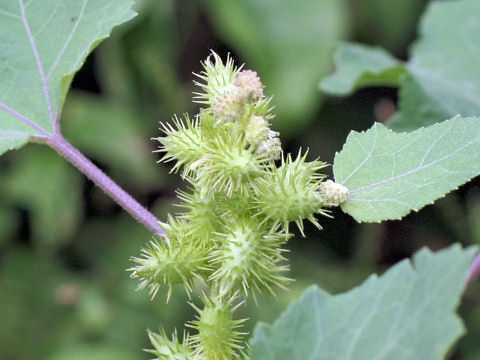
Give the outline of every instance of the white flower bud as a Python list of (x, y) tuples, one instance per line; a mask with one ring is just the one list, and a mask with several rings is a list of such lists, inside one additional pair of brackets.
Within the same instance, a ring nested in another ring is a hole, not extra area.
[(348, 188), (331, 180), (328, 180), (320, 184), (320, 189), (322, 197), (327, 204), (333, 206), (337, 206), (347, 200), (349, 193)]
[(256, 72), (251, 70), (244, 70), (239, 72), (235, 81), (234, 84), (238, 89), (238, 96), (243, 99), (250, 98), (255, 101), (260, 100), (263, 96), (263, 90), (264, 86), (261, 81)]
[(218, 118), (217, 123), (224, 123), (233, 122), (239, 120), (242, 113), (242, 103), (238, 100), (238, 96), (236, 91), (228, 91), (218, 97), (216, 102), (214, 105), (214, 109), (215, 113)]
[(278, 137), (274, 136), (275, 137), (270, 137), (268, 138), (264, 141), (260, 143), (256, 150), (257, 155), (258, 154), (268, 154), (272, 160), (278, 160), (280, 157), (282, 152), (280, 139)]
[(250, 117), (249, 122), (246, 128), (245, 133), (246, 140), (253, 145), (257, 145), (269, 138), (269, 125), (267, 121), (263, 117), (254, 115)]

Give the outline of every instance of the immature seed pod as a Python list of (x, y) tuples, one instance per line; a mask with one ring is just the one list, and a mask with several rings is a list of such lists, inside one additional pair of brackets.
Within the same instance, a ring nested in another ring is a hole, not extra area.
[(216, 269), (209, 279), (217, 284), (219, 297), (234, 293), (240, 287), (246, 295), (251, 294), (255, 296), (254, 290), (260, 292), (266, 289), (274, 295), (273, 286), (278, 286), (285, 289), (285, 285), (291, 280), (282, 275), (288, 270), (288, 265), (284, 264), (285, 258), (281, 255), (285, 251), (280, 247), (286, 240), (286, 234), (272, 231), (267, 233), (266, 229), (253, 219), (238, 219), (229, 226), (225, 226), (225, 233), (218, 235), (219, 248), (213, 252), (210, 262), (212, 267)]
[(232, 88), (238, 73), (239, 73), (240, 69), (235, 68), (232, 58), (228, 57), (225, 63), (225, 65), (219, 55), (212, 51), (211, 55), (206, 60), (203, 64), (204, 71), (199, 74), (195, 74), (201, 81), (194, 81), (195, 85), (197, 85), (204, 91), (201, 93), (195, 93), (194, 102), (205, 104), (212, 106), (217, 102), (219, 96), (225, 93)]
[(269, 159), (267, 155), (263, 154), (256, 154), (253, 148), (248, 147), (246, 141), (242, 138), (229, 138), (219, 137), (209, 143), (212, 151), (193, 164), (197, 169), (195, 181), (198, 186), (202, 189), (202, 194), (210, 192), (221, 191), (226, 192), (228, 196), (232, 196), (236, 191), (245, 194), (249, 192), (249, 184), (250, 180), (256, 177), (266, 166)]
[(220, 230), (221, 226), (221, 218), (217, 208), (218, 208), (218, 200), (214, 198), (214, 195), (210, 193), (206, 193), (202, 194), (199, 188), (197, 187), (190, 193), (181, 190), (177, 191), (178, 196), (182, 201), (182, 203), (177, 205), (187, 211), (179, 213), (178, 217), (187, 220), (190, 226), (191, 231), (195, 233), (196, 237), (202, 241), (207, 242), (212, 238), (213, 233)]
[(264, 118), (267, 122), (270, 122), (274, 117), (273, 113), (274, 107), (271, 105), (272, 97), (264, 97), (252, 104), (250, 107), (250, 113), (253, 115), (259, 116)]
[(207, 276), (211, 271), (208, 265), (211, 250), (207, 248), (207, 245), (197, 239), (186, 221), (179, 219), (170, 218), (168, 223), (162, 223), (161, 226), (166, 230), (166, 234), (161, 236), (162, 240), (155, 239), (148, 244), (142, 251), (141, 257), (133, 257), (130, 259), (138, 265), (128, 269), (131, 273), (131, 278), (137, 278), (141, 281), (136, 289), (150, 288), (150, 294), (152, 298), (156, 295), (159, 289), (164, 285), (168, 286), (167, 301), (168, 302), (173, 292), (175, 285), (182, 284), (189, 295), (192, 291), (194, 278), (204, 282), (204, 276)]
[(307, 219), (320, 229), (321, 227), (313, 215), (318, 214), (327, 215), (327, 211), (323, 209), (324, 205), (324, 201), (319, 192), (320, 184), (325, 176), (317, 172), (327, 165), (317, 160), (309, 162), (306, 161), (306, 154), (302, 155), (299, 153), (296, 159), (293, 161), (289, 154), (286, 159), (282, 159), (282, 164), (277, 168), (271, 165), (270, 170), (252, 184), (255, 193), (254, 208), (258, 213), (262, 223), (270, 223), (274, 227), (279, 224), (283, 225), (283, 229), (287, 234), (289, 231), (289, 222), (294, 220), (303, 236), (303, 219)]
[(256, 216), (254, 212), (250, 211), (250, 205), (252, 202), (252, 196), (251, 192), (241, 193), (241, 192), (228, 195), (224, 192), (216, 192), (214, 196), (216, 205), (217, 212), (218, 216), (222, 219), (222, 225), (221, 229), (217, 230), (217, 234), (221, 234), (225, 232), (225, 224), (229, 223), (229, 221), (243, 218), (244, 217), (251, 217)]
[(191, 175), (195, 169), (191, 165), (200, 159), (204, 154), (209, 152), (208, 145), (202, 135), (200, 130), (198, 117), (192, 121), (186, 114), (184, 122), (176, 116), (173, 121), (174, 126), (167, 123), (162, 124), (162, 129), (166, 136), (153, 139), (159, 141), (161, 145), (156, 152), (161, 152), (166, 153), (160, 161), (162, 162), (177, 161), (171, 171), (176, 173), (182, 166), (184, 175)]
[(192, 304), (192, 305), (198, 313), (197, 319), (187, 324), (191, 328), (197, 330), (197, 334), (190, 336), (189, 341), (189, 345), (194, 348), (193, 355), (193, 360), (234, 360), (241, 359), (244, 346), (241, 345), (241, 339), (245, 334), (237, 330), (246, 319), (238, 320), (233, 320), (233, 313), (237, 307), (231, 307), (235, 297), (226, 300), (217, 298), (213, 299), (208, 299), (204, 296), (204, 308), (200, 309)]
[(172, 340), (168, 339), (163, 329), (162, 329), (160, 333), (155, 333), (149, 330), (148, 333), (149, 338), (154, 348), (154, 349), (145, 350), (149, 353), (153, 354), (156, 358), (155, 360), (193, 360), (192, 349), (188, 345), (188, 338), (184, 335), (183, 340), (180, 344), (176, 331), (172, 334)]

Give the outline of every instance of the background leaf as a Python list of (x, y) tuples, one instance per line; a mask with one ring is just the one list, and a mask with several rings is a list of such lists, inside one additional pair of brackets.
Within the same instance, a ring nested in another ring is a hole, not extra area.
[(32, 230), (32, 237), (38, 246), (52, 248), (70, 240), (76, 231), (83, 205), (81, 176), (72, 166), (57, 155), (54, 151), (39, 145), (32, 145), (19, 154), (21, 160), (0, 174), (0, 186), (5, 192), (1, 199), (6, 203), (12, 204), (29, 211), (29, 220)]
[(130, 9), (133, 2), (122, 0), (99, 0), (93, 1), (61, 0), (30, 1), (22, 0), (7, 0), (0, 3), (0, 38), (2, 44), (0, 54), (0, 154), (8, 149), (17, 148), (24, 144), (30, 135), (48, 134), (53, 132), (53, 123), (59, 116), (64, 99), (74, 73), (80, 68), (89, 52), (110, 33), (112, 27), (130, 19), (135, 15)]
[(361, 360), (400, 360), (415, 358), (426, 360), (442, 360), (451, 346), (465, 331), (460, 319), (454, 312), (459, 302), (468, 274), (468, 269), (476, 251), (475, 247), (463, 250), (460, 246), (456, 245), (435, 254), (425, 248), (414, 255), (412, 265), (407, 259), (396, 265), (379, 278), (375, 275), (370, 277), (360, 286), (346, 293), (333, 296), (315, 287), (309, 288), (298, 302), (292, 304), (273, 325), (262, 324), (258, 325), (251, 340), (252, 360), (278, 360), (282, 359), (297, 360), (309, 359), (314, 360), (350, 359)]
[(407, 64), (412, 79), (402, 86), (400, 105), (400, 116), (390, 123), (390, 127), (396, 130), (410, 130), (438, 122), (458, 114), (465, 116), (474, 116), (480, 114), (480, 43), (478, 39), (480, 35), (480, 23), (477, 18), (480, 11), (480, 2), (476, 0), (464, 0), (452, 2), (435, 2), (430, 5), (420, 25), (420, 37), (411, 49), (411, 56)]
[(119, 349), (117, 344), (97, 345), (89, 346), (74, 344), (75, 345), (70, 344), (64, 348), (60, 350), (52, 356), (47, 359), (50, 360), (82, 360), (86, 359), (93, 360), (127, 360), (138, 359), (139, 355), (133, 351), (127, 351), (124, 349)]
[(333, 169), (336, 182), (341, 183), (350, 189), (350, 194), (346, 202), (342, 203), (342, 209), (358, 221), (377, 222), (390, 219), (399, 219), (413, 210), (417, 210), (450, 192), (480, 173), (480, 118), (466, 118), (456, 117), (447, 121), (414, 131), (410, 133), (398, 134), (377, 123), (369, 130), (361, 133), (351, 132), (341, 152), (336, 154)]
[(404, 0), (400, 2), (387, 2), (383, 0), (372, 0), (356, 1), (352, 0), (351, 4), (355, 29), (355, 39), (358, 41), (374, 44), (384, 47), (395, 54), (402, 54), (404, 49), (409, 45), (411, 39), (415, 37), (415, 31), (420, 15), (423, 11), (428, 0)]
[[(480, 2), (476, 0), (463, 0), (459, 1), (433, 1), (428, 7), (421, 22), (419, 37), (410, 50), (411, 56), (406, 64), (408, 75), (400, 85), (399, 112), (389, 122), (389, 127), (398, 131), (408, 131), (439, 122), (458, 114), (465, 116), (474, 116), (480, 114), (480, 41), (480, 23), (477, 18), (480, 11)], [(363, 57), (359, 58), (351, 50), (359, 48), (355, 44), (341, 45), (336, 55), (337, 72), (322, 81), (322, 90), (335, 95), (345, 95), (363, 86), (382, 85), (395, 85), (395, 82), (362, 82), (362, 77), (366, 76), (366, 71), (388, 71), (388, 62), (384, 59), (383, 67), (374, 65), (371, 58), (365, 63), (365, 58), (372, 55), (372, 50), (365, 47), (361, 48)], [(394, 63), (393, 59), (387, 58), (390, 62)], [(345, 50), (350, 49), (350, 53)]]
[[(4, 296), (0, 296), (0, 317), (2, 321), (0, 328), (0, 358), (8, 360), (21, 359), (27, 359), (32, 353), (34, 358), (43, 359), (58, 338), (60, 333), (64, 334), (67, 326), (69, 312), (64, 308), (59, 308), (55, 301), (54, 288), (70, 278), (69, 274), (61, 271), (56, 261), (39, 253), (34, 253), (21, 248), (16, 248), (10, 252), (8, 257), (3, 258), (0, 267), (0, 286), (3, 290)], [(19, 332), (23, 336), (18, 336)]]
[(398, 86), (405, 75), (405, 69), (402, 63), (393, 57), (387, 52), (381, 48), (352, 43), (340, 43), (335, 55), (335, 62), (337, 69), (335, 73), (322, 80), (321, 85), (321, 89), (326, 92), (335, 95), (347, 95), (360, 88), (372, 86)]

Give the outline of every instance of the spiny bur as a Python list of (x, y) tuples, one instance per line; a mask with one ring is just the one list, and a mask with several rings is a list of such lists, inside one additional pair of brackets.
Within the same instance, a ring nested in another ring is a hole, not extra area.
[(160, 288), (164, 285), (168, 287), (167, 298), (167, 303), (173, 292), (175, 285), (179, 284), (183, 285), (189, 296), (193, 288), (194, 279), (204, 282), (204, 276), (208, 274), (210, 270), (208, 263), (211, 251), (207, 247), (205, 243), (198, 241), (188, 223), (182, 219), (175, 219), (171, 216), (169, 223), (161, 223), (162, 227), (166, 230), (166, 234), (160, 236), (160, 239), (154, 239), (142, 250), (141, 257), (133, 257), (130, 259), (138, 265), (127, 270), (132, 271), (131, 277), (141, 279), (137, 289), (149, 288), (152, 299), (157, 294)]
[(189, 338), (190, 344), (194, 349), (193, 356), (194, 360), (215, 360), (240, 359), (244, 347), (241, 343), (241, 337), (247, 334), (238, 331), (238, 329), (246, 319), (236, 320), (233, 319), (233, 313), (242, 303), (233, 306), (235, 297), (224, 299), (215, 298), (211, 299), (204, 297), (204, 307), (201, 309), (192, 304), (194, 308), (198, 313), (197, 319), (192, 321), (186, 325), (198, 332)]
[(327, 215), (323, 198), (320, 193), (321, 184), (324, 176), (317, 172), (326, 166), (323, 162), (316, 160), (309, 162), (306, 159), (307, 154), (302, 155), (300, 152), (294, 161), (290, 155), (282, 159), (281, 164), (278, 168), (273, 165), (264, 175), (256, 180), (252, 187), (255, 194), (253, 205), (262, 223), (271, 223), (274, 228), (278, 225), (282, 225), (285, 232), (289, 233), (289, 222), (295, 222), (303, 236), (303, 219), (307, 219), (320, 229), (321, 227), (314, 215), (316, 214)]
[(161, 126), (165, 136), (154, 139), (159, 141), (162, 144), (157, 151), (166, 153), (160, 161), (166, 162), (173, 161), (177, 161), (171, 171), (176, 172), (183, 167), (183, 173), (187, 175), (193, 172), (192, 164), (201, 159), (209, 151), (200, 131), (198, 122), (198, 118), (192, 121), (187, 114), (182, 122), (181, 118), (175, 117), (173, 121), (174, 126), (168, 123), (162, 123)]
[(144, 350), (156, 357), (156, 358), (152, 360), (193, 360), (192, 350), (188, 344), (188, 338), (184, 335), (182, 342), (179, 342), (176, 330), (173, 334), (171, 340), (168, 338), (163, 329), (162, 329), (160, 333), (155, 333), (151, 331), (148, 331), (148, 335), (154, 349)]
[(246, 296), (254, 291), (261, 292), (265, 289), (274, 294), (273, 287), (278, 286), (284, 288), (289, 279), (282, 275), (289, 269), (285, 262), (285, 258), (281, 255), (285, 251), (280, 247), (286, 240), (285, 233), (266, 232), (259, 222), (253, 219), (243, 219), (225, 226), (225, 233), (219, 235), (219, 247), (212, 253), (211, 266), (216, 269), (210, 277), (218, 286), (219, 296), (225, 296), (241, 288)]
[(289, 268), (282, 247), (291, 236), (289, 224), (295, 222), (303, 235), (303, 221), (307, 219), (320, 228), (316, 215), (328, 215), (327, 207), (340, 205), (348, 196), (348, 189), (325, 178), (321, 171), (327, 165), (318, 160), (308, 161), (306, 152), (294, 158), (283, 154), (279, 133), (270, 128), (273, 117), (272, 98), (264, 95), (264, 86), (256, 72), (235, 67), (230, 57), (224, 64), (218, 54), (212, 53), (203, 64), (205, 70), (197, 75), (201, 92), (196, 93), (194, 100), (204, 106), (192, 121), (186, 114), (182, 119), (175, 117), (172, 124), (161, 124), (163, 136), (157, 138), (163, 162), (174, 161), (173, 172), (181, 171), (182, 178), (188, 180), (188, 190), (177, 190), (181, 211), (161, 225), (166, 233), (150, 242), (142, 251), (142, 256), (131, 258), (137, 264), (131, 268), (132, 276), (140, 280), (139, 288), (149, 287), (152, 297), (163, 287), (167, 287), (167, 301), (176, 285), (183, 285), (189, 295), (197, 283), (204, 283), (203, 309), (194, 306), (198, 313), (197, 319), (187, 324), (193, 331), (180, 344), (175, 334), (171, 341), (163, 334), (148, 333), (155, 349), (149, 351), (160, 359), (185, 360), (232, 360), (246, 357), (240, 328), (244, 320), (234, 320), (234, 310), (249, 296), (264, 292), (275, 294), (276, 289), (285, 287), (290, 280), (285, 276)]

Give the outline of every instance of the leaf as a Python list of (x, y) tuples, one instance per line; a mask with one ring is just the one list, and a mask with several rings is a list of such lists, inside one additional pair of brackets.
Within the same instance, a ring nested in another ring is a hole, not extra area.
[(73, 273), (59, 266), (55, 257), (50, 257), (23, 246), (11, 246), (2, 258), (0, 269), (0, 285), (3, 294), (8, 294), (8, 296), (0, 296), (0, 317), (2, 325), (0, 327), (0, 358), (5, 360), (14, 359), (30, 359), (34, 360), (45, 359), (58, 343), (59, 339), (66, 338), (65, 328), (72, 322), (77, 323), (72, 319), (71, 312), (60, 306), (56, 301), (56, 289), (71, 278)]
[(67, 91), (74, 74), (80, 67), (88, 54), (100, 41), (106, 37), (114, 26), (126, 21), (135, 15), (131, 10), (132, 0), (3, 0), (0, 7), (0, 154), (10, 149), (18, 148), (25, 144), (32, 135), (48, 135), (53, 133)]
[(17, 161), (0, 174), (0, 186), (5, 192), (2, 196), (2, 201), (12, 206), (20, 206), (27, 209), (31, 228), (32, 237), (39, 247), (54, 248), (72, 240), (73, 235), (77, 229), (77, 225), (82, 213), (82, 193), (81, 178), (71, 165), (64, 161), (51, 150), (45, 147), (33, 146), (20, 153)]
[(386, 125), (397, 132), (414, 130), (424, 125), (430, 125), (444, 120), (451, 117), (442, 106), (439, 106), (436, 100), (432, 100), (419, 83), (412, 75), (408, 74), (405, 78), (399, 91), (399, 108), (402, 110), (398, 112), (388, 120)]
[(88, 343), (68, 344), (67, 346), (63, 346), (52, 355), (46, 358), (46, 360), (82, 360), (86, 359), (93, 360), (138, 360), (144, 358), (140, 355), (124, 346), (119, 346), (118, 342), (108, 342), (106, 341), (101, 343)]
[(432, 2), (426, 12), (420, 26), (420, 36), (410, 51), (412, 55), (407, 63), (408, 69), (414, 81), (414, 87), (412, 83), (406, 84), (408, 88), (403, 91), (400, 107), (402, 117), (390, 125), (394, 129), (413, 129), (438, 122), (455, 115), (474, 116), (480, 114), (480, 44), (478, 40), (480, 36), (480, 23), (477, 18), (480, 11), (480, 2), (476, 0), (464, 0), (458, 1)]
[(258, 72), (267, 88), (267, 94), (273, 94), (277, 115), (274, 126), (280, 130), (295, 130), (301, 122), (305, 123), (311, 121), (319, 105), (316, 80), (328, 71), (330, 64), (330, 57), (335, 41), (342, 38), (347, 31), (346, 2), (335, 0), (306, 0), (299, 4), (290, 0), (207, 0), (211, 15), (217, 27), (218, 34), (226, 39), (230, 45), (246, 58), (248, 65)]
[(330, 94), (337, 95), (347, 95), (360, 88), (372, 86), (398, 86), (405, 75), (405, 68), (403, 64), (381, 48), (351, 43), (340, 43), (340, 44), (334, 56), (335, 64), (337, 69), (335, 73), (323, 79), (320, 86), (322, 90)]
[[(96, 52), (96, 62), (99, 67), (99, 74), (104, 92), (119, 98), (124, 102), (137, 104), (140, 108), (139, 112), (143, 112), (147, 109), (154, 112), (157, 117), (170, 117), (172, 113), (183, 112), (191, 106), (191, 99), (186, 90), (179, 77), (176, 65), (179, 61), (176, 49), (176, 45), (180, 36), (178, 22), (175, 12), (178, 5), (174, 0), (155, 1), (150, 0), (135, 4), (140, 15), (126, 26), (122, 26), (121, 31), (116, 31), (112, 38)], [(187, 28), (181, 27), (183, 32), (194, 33), (195, 29), (189, 29), (197, 19), (194, 5), (191, 14), (182, 14), (182, 23), (189, 24)], [(183, 34), (182, 36), (192, 36)]]
[(346, 186), (351, 191), (347, 201), (342, 204), (342, 209), (360, 222), (378, 222), (390, 219), (399, 219), (413, 210), (417, 211), (421, 208), (455, 189), (480, 173), (480, 117), (464, 118), (458, 116), (444, 122), (411, 132), (398, 134), (378, 123), (368, 130), (360, 133), (351, 131), (341, 152), (336, 154), (333, 169), (335, 181)]
[(468, 269), (476, 250), (475, 248), (462, 249), (458, 244), (434, 254), (425, 248), (414, 255), (413, 264), (405, 260), (396, 265), (379, 278), (375, 275), (370, 277), (361, 285), (343, 294), (333, 296), (313, 286), (306, 290), (298, 302), (291, 304), (288, 308), (273, 325), (263, 324), (258, 325), (250, 342), (252, 353), (251, 360), (308, 360), (402, 360), (409, 359), (438, 360), (443, 359), (450, 347), (464, 332), (463, 324), (455, 313), (468, 276)]
[(29, 140), (29, 136), (23, 133), (16, 132), (12, 131), (8, 131), (2, 128), (0, 131), (0, 155), (7, 151), (17, 149), (23, 147)]
[(397, 53), (403, 53), (415, 34), (419, 16), (425, 8), (425, 1), (411, 0), (404, 0), (400, 2), (387, 2), (383, 0), (365, 0), (351, 3), (354, 16), (354, 30), (355, 38), (360, 38), (367, 43), (379, 45)]
[(20, 223), (20, 216), (2, 203), (0, 206), (0, 249), (6, 243), (10, 240), (10, 237), (15, 234), (17, 230)]
[[(337, 95), (345, 95), (361, 87), (375, 85), (385, 85), (385, 83), (370, 81), (362, 84), (361, 80), (369, 66), (380, 76), (383, 72), (397, 74), (396, 82), (386, 83), (386, 85), (400, 85), (399, 113), (389, 120), (388, 127), (398, 131), (408, 131), (439, 122), (458, 114), (465, 116), (477, 116), (480, 112), (480, 41), (480, 23), (478, 19), (480, 4), (479, 0), (461, 0), (457, 1), (438, 1), (430, 3), (421, 22), (419, 38), (410, 50), (411, 56), (402, 71), (395, 72), (393, 68), (388, 68), (388, 56), (384, 61), (384, 67), (371, 63), (372, 59), (367, 60), (367, 51), (362, 52), (363, 58), (355, 60), (352, 53), (338, 53), (337, 72), (324, 80), (322, 90)], [(359, 45), (342, 45), (349, 47)], [(404, 78), (403, 82), (397, 83)]]

